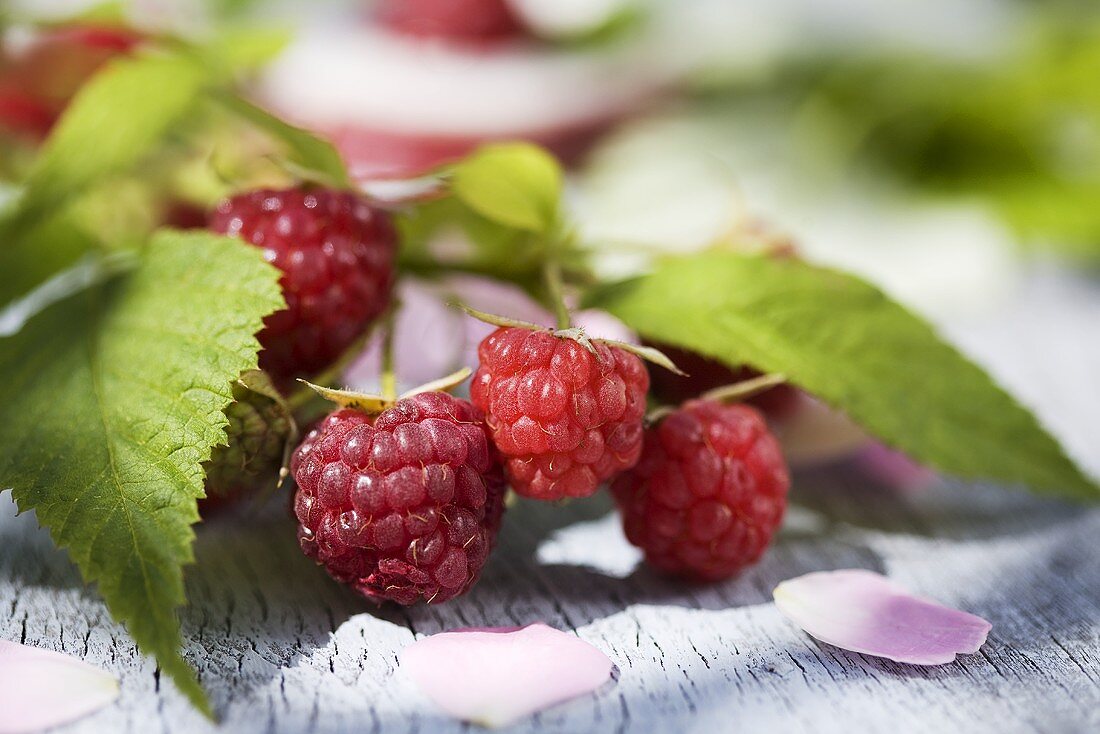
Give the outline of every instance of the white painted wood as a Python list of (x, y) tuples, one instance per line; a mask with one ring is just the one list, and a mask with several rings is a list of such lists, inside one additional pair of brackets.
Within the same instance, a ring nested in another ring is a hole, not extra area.
[[(396, 653), (415, 636), (462, 626), (515, 625), (541, 620), (576, 633), (605, 651), (617, 665), (615, 681), (593, 696), (544, 712), (515, 728), (531, 732), (625, 731), (928, 732), (1100, 731), (1100, 508), (1075, 506), (998, 488), (949, 484), (909, 494), (870, 485), (849, 469), (836, 467), (797, 476), (794, 507), (780, 540), (761, 564), (733, 582), (707, 587), (686, 587), (657, 578), (636, 565), (638, 554), (625, 543), (604, 498), (558, 507), (521, 503), (509, 514), (500, 546), (477, 589), (461, 600), (437, 607), (376, 610), (330, 581), (296, 550), (292, 525), (279, 509), (216, 519), (198, 532), (198, 564), (187, 574), (191, 606), (182, 614), (187, 656), (197, 667), (227, 732), (459, 732), (463, 726), (440, 717), (397, 670)], [(123, 682), (120, 702), (64, 732), (207, 732), (217, 728), (194, 713), (132, 644), (29, 515), (15, 519), (7, 494), (0, 497), (0, 637), (76, 654), (115, 672)], [(1036, 409), (1090, 469), (1100, 474), (1100, 288), (1080, 277), (1050, 271), (1031, 280), (1016, 305), (983, 323), (951, 324), (950, 334)], [(813, 570), (862, 566), (884, 572), (915, 591), (984, 616), (994, 624), (989, 641), (980, 653), (936, 669), (904, 666), (820, 645), (789, 625), (770, 604), (770, 590), (781, 580)]]

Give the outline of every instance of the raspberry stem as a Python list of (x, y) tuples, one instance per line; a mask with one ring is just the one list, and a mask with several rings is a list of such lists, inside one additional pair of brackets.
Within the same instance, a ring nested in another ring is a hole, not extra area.
[(571, 321), (569, 312), (564, 300), (561, 266), (556, 257), (547, 257), (544, 267), (544, 274), (547, 292), (555, 313), (558, 330), (570, 329)]
[(785, 383), (787, 379), (785, 375), (777, 373), (770, 373), (730, 385), (719, 387), (701, 394), (700, 398), (704, 400), (711, 400), (719, 402), (729, 402), (740, 401)]
[(384, 316), (383, 331), (381, 377), (381, 396), (388, 401), (394, 401), (397, 397), (397, 384), (394, 363), (394, 335), (395, 331), (394, 324), (397, 305), (396, 301)]

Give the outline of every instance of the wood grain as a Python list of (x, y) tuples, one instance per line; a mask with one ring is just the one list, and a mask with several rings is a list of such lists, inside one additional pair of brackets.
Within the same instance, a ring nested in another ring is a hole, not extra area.
[[(279, 507), (218, 518), (199, 529), (198, 564), (187, 573), (191, 605), (183, 614), (187, 658), (196, 666), (227, 732), (461, 732), (468, 728), (440, 717), (397, 670), (396, 653), (416, 636), (464, 626), (524, 624), (539, 620), (576, 633), (606, 652), (616, 664), (615, 679), (597, 694), (542, 713), (515, 728), (527, 732), (787, 731), (798, 732), (1079, 732), (1100, 730), (1100, 509), (1040, 500), (1010, 489), (947, 482), (911, 493), (877, 486), (849, 466), (799, 473), (790, 516), (779, 541), (762, 563), (733, 582), (707, 587), (685, 587), (649, 574), (623, 539), (604, 497), (557, 508), (525, 502), (510, 511), (498, 550), (476, 590), (461, 600), (437, 607), (373, 609), (329, 580), (295, 549), (293, 528)], [(30, 515), (17, 518), (6, 492), (0, 500), (0, 637), (78, 655), (119, 675), (123, 693), (118, 704), (63, 730), (67, 732), (205, 732), (219, 728), (197, 716), (133, 645)], [(1066, 273), (1047, 272), (1031, 280), (1014, 305), (983, 322), (949, 324), (951, 335), (1033, 406), (1090, 470), (1100, 474), (1100, 288)], [(994, 625), (983, 651), (935, 669), (900, 665), (818, 644), (788, 624), (770, 603), (770, 591), (779, 581), (808, 571), (859, 566), (883, 572), (915, 591), (984, 616)]]

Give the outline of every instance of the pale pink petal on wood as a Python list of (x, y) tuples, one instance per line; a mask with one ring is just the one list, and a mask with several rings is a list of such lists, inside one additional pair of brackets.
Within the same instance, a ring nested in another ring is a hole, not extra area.
[(841, 570), (829, 572), (814, 572), (779, 584), (773, 593), (777, 608), (799, 627), (817, 639), (844, 649), (917, 665), (934, 665), (952, 662), (958, 653), (976, 653), (986, 639), (992, 625), (982, 618), (914, 596), (882, 575), (864, 570)]
[(71, 656), (0, 640), (0, 734), (20, 734), (35, 732), (69, 722), (91, 713), (109, 704), (117, 698), (119, 691), (117, 680), (109, 673)]
[(401, 667), (438, 706), (453, 717), (490, 727), (505, 726), (539, 710), (593, 691), (608, 681), (613, 665), (604, 653), (576, 636), (538, 623), (520, 628), (496, 628), (460, 630), (438, 634), (417, 641), (405, 649), (400, 656)]

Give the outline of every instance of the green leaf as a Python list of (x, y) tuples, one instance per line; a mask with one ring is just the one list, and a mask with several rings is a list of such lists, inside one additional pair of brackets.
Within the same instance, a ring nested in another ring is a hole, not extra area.
[(128, 169), (151, 151), (194, 105), (208, 79), (208, 73), (197, 60), (181, 55), (153, 55), (145, 57), (118, 59), (109, 64), (80, 90), (56, 126), (29, 174), (16, 217), (21, 223), (55, 209), (102, 179)]
[(557, 224), (559, 204), (562, 191), (562, 172), (556, 160), (540, 147), (525, 143), (509, 143), (485, 146), (454, 167), (452, 185), (455, 195), (474, 210), (486, 218), (507, 226), (540, 233), (547, 233)]
[(241, 98), (231, 94), (219, 95), (218, 99), (237, 115), (269, 134), (286, 146), (290, 162), (301, 176), (344, 188), (352, 186), (342, 158), (330, 143), (305, 130), (289, 124)]
[(723, 253), (714, 253), (663, 262), (652, 275), (606, 287), (590, 295), (589, 304), (606, 309), (647, 338), (685, 348), (734, 364), (747, 363), (765, 371), (785, 374), (796, 384), (839, 408), (878, 437), (931, 467), (958, 477), (1020, 483), (1055, 494), (1082, 499), (1100, 500), (1098, 486), (1083, 475), (1031, 414), (994, 383), (986, 373), (937, 336), (931, 327), (875, 288), (852, 276), (802, 263)]
[(197, 52), (211, 62), (232, 73), (254, 71), (261, 68), (280, 54), (290, 42), (292, 35), (288, 29), (272, 27), (259, 27), (249, 24), (220, 28), (212, 39), (196, 48)]
[(21, 511), (33, 510), (59, 546), (67, 549), (88, 583), (96, 583), (114, 618), (124, 623), (141, 650), (155, 655), (158, 663), (195, 705), (208, 712), (205, 696), (179, 651), (180, 633), (176, 609), (185, 602), (182, 567), (193, 560), (191, 525), (199, 519), (195, 500), (203, 495), (203, 464), (214, 445), (225, 441), (223, 409), (231, 402), (231, 383), (244, 371), (256, 367), (258, 344), (254, 336), (266, 314), (282, 306), (275, 269), (263, 261), (260, 250), (209, 233), (162, 230), (153, 238), (139, 267), (127, 275), (87, 289), (40, 312), (12, 337), (0, 339), (0, 487), (11, 487)]

